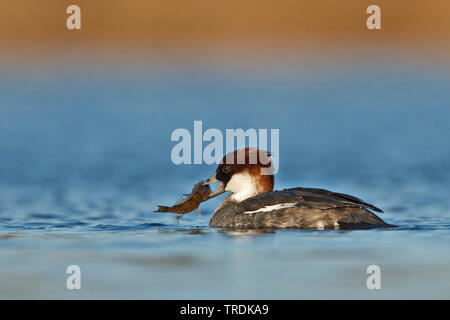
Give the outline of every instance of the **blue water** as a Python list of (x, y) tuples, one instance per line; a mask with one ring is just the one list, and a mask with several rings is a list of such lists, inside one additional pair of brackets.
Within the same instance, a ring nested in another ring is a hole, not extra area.
[[(0, 74), (0, 298), (209, 298), (261, 298), (276, 299), (327, 298), (450, 298), (450, 160), (450, 70), (426, 68), (420, 65), (399, 65), (379, 62), (372, 65), (362, 64), (333, 69), (297, 67), (278, 69), (228, 69), (210, 66), (159, 68), (150, 64), (138, 70), (97, 67), (70, 69), (3, 70)], [(200, 180), (209, 177), (215, 168), (209, 165), (174, 165), (170, 159), (172, 131), (177, 128), (193, 129), (193, 120), (203, 120), (203, 128), (280, 128), (280, 168), (276, 178), (276, 189), (298, 186), (322, 187), (355, 195), (382, 208), (382, 218), (401, 227), (391, 230), (351, 231), (282, 231), (260, 234), (227, 233), (208, 227), (209, 217), (223, 196), (203, 204), (200, 219), (194, 212), (177, 221), (173, 214), (152, 214), (157, 204), (171, 204)], [(66, 290), (66, 267), (73, 264), (80, 265), (82, 272), (82, 290)], [(382, 269), (382, 290), (368, 290), (366, 268), (374, 263)]]

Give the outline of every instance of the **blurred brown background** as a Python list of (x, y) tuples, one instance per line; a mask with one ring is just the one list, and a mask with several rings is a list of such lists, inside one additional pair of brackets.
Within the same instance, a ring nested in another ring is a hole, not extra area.
[[(203, 53), (208, 48), (217, 52), (233, 51), (239, 47), (257, 47), (263, 50), (277, 50), (281, 48), (292, 47), (322, 51), (319, 47), (347, 49), (354, 44), (375, 46), (386, 45), (411, 52), (412, 47), (446, 57), (450, 43), (450, 1), (440, 0), (421, 1), (417, 0), (348, 0), (344, 1), (328, 0), (282, 0), (231, 0), (225, 1), (203, 0), (43, 0), (36, 1), (22, 0), (1, 0), (0, 21), (0, 48), (2, 53), (14, 56), (42, 53), (46, 55), (53, 51), (69, 47), (93, 54), (99, 50), (111, 53), (111, 47), (133, 53), (158, 51), (179, 56)], [(72, 4), (80, 5), (82, 12), (82, 30), (66, 30), (66, 7)], [(382, 30), (367, 30), (366, 25), (366, 8), (371, 4), (380, 5)]]

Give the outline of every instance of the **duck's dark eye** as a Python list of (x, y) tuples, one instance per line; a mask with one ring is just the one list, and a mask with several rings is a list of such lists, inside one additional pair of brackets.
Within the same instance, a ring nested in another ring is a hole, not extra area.
[(221, 170), (224, 174), (228, 174), (231, 170), (232, 169), (228, 166), (223, 165)]

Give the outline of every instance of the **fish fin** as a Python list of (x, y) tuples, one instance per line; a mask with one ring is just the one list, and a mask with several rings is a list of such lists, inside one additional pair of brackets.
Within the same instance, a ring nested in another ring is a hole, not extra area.
[(186, 200), (187, 199), (181, 198), (177, 200), (174, 204), (174, 206), (180, 204)]
[(199, 207), (196, 208), (196, 209), (198, 217), (201, 217), (201, 212)]

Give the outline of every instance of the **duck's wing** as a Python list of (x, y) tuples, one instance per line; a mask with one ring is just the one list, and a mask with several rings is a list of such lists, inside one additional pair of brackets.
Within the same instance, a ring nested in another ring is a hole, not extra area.
[(291, 191), (307, 194), (309, 193), (312, 194), (322, 195), (326, 197), (329, 197), (335, 200), (348, 202), (359, 205), (366, 208), (373, 210), (377, 212), (384, 212), (379, 208), (366, 202), (361, 199), (348, 194), (333, 192), (325, 189), (315, 188), (305, 188), (297, 187), (299, 188), (285, 189), (288, 190), (293, 190)]
[(264, 193), (255, 196), (245, 200), (239, 204), (242, 212), (254, 211), (266, 207), (270, 207), (278, 205), (294, 204), (298, 207), (306, 207), (320, 209), (326, 209), (348, 207), (360, 207), (373, 210), (378, 212), (382, 212), (382, 210), (353, 196), (345, 194), (332, 192), (324, 189), (310, 188), (293, 188), (283, 190)]

